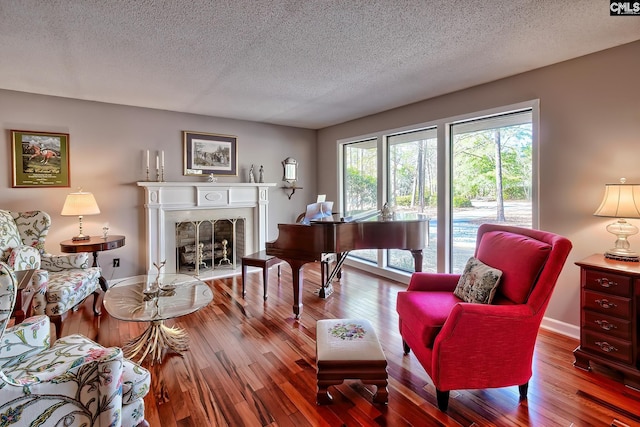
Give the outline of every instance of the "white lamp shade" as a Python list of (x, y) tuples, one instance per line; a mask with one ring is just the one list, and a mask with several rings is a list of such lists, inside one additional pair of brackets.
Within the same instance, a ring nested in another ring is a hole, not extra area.
[(62, 210), (61, 215), (66, 216), (78, 216), (99, 214), (100, 210), (92, 193), (86, 192), (77, 192), (75, 193), (71, 193), (67, 196)]
[(595, 211), (594, 215), (597, 216), (621, 218), (640, 218), (640, 185), (636, 184), (606, 184), (604, 198), (599, 208)]

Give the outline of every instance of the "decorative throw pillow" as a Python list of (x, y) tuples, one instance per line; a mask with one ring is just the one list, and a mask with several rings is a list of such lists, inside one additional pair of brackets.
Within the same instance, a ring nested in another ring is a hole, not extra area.
[(492, 301), (495, 295), (498, 284), (502, 275), (502, 271), (486, 265), (474, 257), (470, 257), (453, 293), (466, 302), (488, 304)]

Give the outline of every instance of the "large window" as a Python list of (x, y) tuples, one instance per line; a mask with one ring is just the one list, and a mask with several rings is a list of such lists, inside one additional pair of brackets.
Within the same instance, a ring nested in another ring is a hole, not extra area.
[(532, 228), (532, 114), (530, 109), (526, 111), (504, 114), (451, 124), (452, 181), (452, 225), (451, 229), (452, 253), (452, 272), (461, 272), (475, 248), (477, 229), (481, 223), (500, 223)]
[[(378, 139), (368, 139), (343, 145), (343, 179), (344, 185), (343, 198), (344, 216), (354, 216), (372, 210), (379, 209), (378, 196)], [(359, 250), (351, 252), (351, 256), (372, 262), (377, 263), (377, 250)]]
[[(417, 130), (391, 135), (386, 138), (388, 150), (388, 164), (387, 171), (388, 183), (387, 200), (396, 212), (411, 212), (423, 214), (429, 218), (429, 243), (423, 259), (423, 271), (435, 271), (436, 261), (436, 248), (437, 197), (437, 133), (435, 128)], [(414, 268), (413, 258), (409, 252), (404, 250), (388, 250), (386, 266), (404, 271), (411, 272)]]
[[(384, 132), (365, 138), (340, 142), (342, 148), (341, 179), (341, 206), (346, 216), (374, 209), (381, 209), (386, 202), (397, 212), (415, 212), (429, 217), (429, 245), (424, 252), (423, 271), (461, 272), (468, 258), (473, 254), (477, 229), (481, 223), (493, 222), (528, 227), (536, 227), (536, 137), (537, 102), (533, 101), (502, 109), (442, 120), (409, 128)], [(396, 250), (369, 250), (351, 252), (350, 262), (365, 262), (386, 271), (385, 275), (406, 274), (413, 271), (413, 259), (408, 251)]]

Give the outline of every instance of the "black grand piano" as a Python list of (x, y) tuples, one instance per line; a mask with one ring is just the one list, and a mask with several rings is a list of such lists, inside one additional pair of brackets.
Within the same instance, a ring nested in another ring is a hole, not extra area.
[(302, 311), (301, 295), (303, 283), (303, 274), (302, 267), (307, 263), (321, 260), (324, 253), (338, 254), (338, 261), (320, 291), (321, 298), (326, 287), (336, 275), (350, 251), (361, 249), (404, 249), (412, 252), (415, 271), (422, 271), (423, 249), (428, 243), (428, 218), (420, 214), (396, 214), (393, 219), (384, 219), (379, 211), (374, 211), (352, 218), (342, 218), (334, 216), (313, 220), (308, 224), (278, 224), (278, 238), (274, 241), (266, 243), (266, 253), (286, 261), (292, 268), (294, 302), (292, 308), (296, 318), (300, 318)]

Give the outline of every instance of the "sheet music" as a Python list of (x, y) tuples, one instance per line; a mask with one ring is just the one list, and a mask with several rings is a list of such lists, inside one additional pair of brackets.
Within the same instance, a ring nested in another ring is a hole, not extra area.
[(314, 203), (307, 205), (305, 216), (301, 222), (303, 224), (310, 224), (311, 221), (333, 216), (332, 215), (333, 201), (324, 202)]

